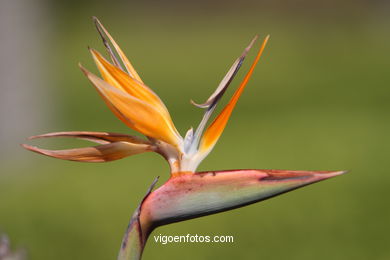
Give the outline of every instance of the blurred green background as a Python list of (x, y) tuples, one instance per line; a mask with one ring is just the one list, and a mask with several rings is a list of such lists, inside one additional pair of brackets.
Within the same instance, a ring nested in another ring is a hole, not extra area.
[[(160, 184), (168, 178), (168, 165), (156, 154), (144, 154), (105, 164), (86, 164), (50, 159), (19, 148), (27, 136), (49, 132), (78, 130), (105, 131), (134, 134), (111, 113), (77, 67), (78, 61), (96, 73), (87, 45), (104, 51), (91, 19), (93, 15), (99, 17), (125, 51), (146, 83), (154, 89), (167, 105), (178, 129), (182, 133), (199, 122), (203, 112), (189, 104), (189, 100), (204, 101), (217, 85), (231, 64), (255, 34), (271, 36), (268, 46), (223, 135), (213, 152), (201, 165), (199, 170), (236, 169), (240, 168), (318, 170), (351, 170), (348, 174), (323, 182), (241, 209), (162, 227), (155, 231), (155, 235), (234, 235), (234, 244), (157, 244), (151, 239), (146, 248), (143, 259), (390, 259), (389, 157), (390, 65), (389, 3), (385, 1), (201, 1), (149, 1), (138, 3), (131, 1), (49, 1), (5, 0), (0, 4), (2, 37), (1, 60), (1, 117), (0, 230), (9, 234), (15, 248), (26, 248), (30, 259), (116, 259), (121, 239), (131, 214), (155, 176), (161, 176)], [(30, 142), (48, 148), (71, 147), (84, 144), (67, 140)], [(226, 96), (231, 95), (253, 59), (256, 51), (252, 51)]]

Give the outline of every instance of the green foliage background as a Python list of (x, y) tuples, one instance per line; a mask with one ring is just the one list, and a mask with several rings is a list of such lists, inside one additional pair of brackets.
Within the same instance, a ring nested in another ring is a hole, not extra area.
[[(326, 3), (306, 1), (297, 3), (215, 2), (184, 3), (172, 1), (166, 3), (152, 2), (136, 5), (130, 2), (43, 2), (50, 13), (47, 22), (51, 27), (45, 58), (51, 115), (51, 123), (27, 135), (58, 131), (78, 130), (107, 131), (134, 134), (108, 110), (77, 67), (78, 62), (96, 72), (86, 45), (104, 50), (90, 18), (94, 15), (100, 18), (125, 51), (146, 83), (158, 93), (170, 110), (175, 123), (182, 134), (200, 121), (202, 112), (188, 103), (190, 99), (201, 102), (213, 91), (233, 61), (256, 33), (262, 38), (271, 34), (269, 44), (220, 141), (213, 152), (200, 166), (200, 170), (236, 169), (241, 168), (315, 170), (350, 170), (349, 174), (323, 182), (241, 209), (163, 227), (155, 231), (155, 235), (234, 235), (234, 244), (157, 244), (151, 239), (146, 248), (144, 259), (349, 259), (390, 259), (389, 239), (390, 225), (389, 152), (390, 130), (389, 111), (390, 59), (389, 8), (376, 2), (347, 1), (342, 4), (332, 1)], [(26, 248), (31, 259), (115, 259), (122, 236), (131, 214), (155, 176), (161, 176), (159, 184), (168, 178), (168, 167), (160, 157), (154, 154), (144, 154), (105, 164), (84, 164), (57, 160), (30, 153), (20, 148), (13, 158), (2, 163), (0, 177), (0, 229), (8, 233), (16, 246)], [(253, 50), (222, 102), (227, 101), (255, 56)], [(77, 143), (61, 140), (38, 142), (45, 147), (71, 147)], [(20, 136), (20, 143), (24, 142), (26, 136)]]

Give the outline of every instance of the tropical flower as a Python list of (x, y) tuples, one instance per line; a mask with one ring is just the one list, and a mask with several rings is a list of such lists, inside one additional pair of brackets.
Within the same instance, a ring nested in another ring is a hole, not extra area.
[(160, 153), (168, 162), (171, 169), (171, 178), (153, 192), (154, 182), (134, 213), (124, 237), (118, 258), (120, 260), (140, 259), (148, 236), (158, 226), (216, 213), (248, 205), (306, 185), (340, 175), (344, 171), (300, 171), (278, 170), (237, 170), (196, 172), (198, 165), (211, 151), (220, 137), (236, 104), (247, 84), (262, 54), (269, 37), (265, 37), (251, 66), (228, 103), (209, 125), (208, 123), (216, 107), (241, 66), (248, 52), (254, 44), (258, 37), (254, 38), (235, 61), (212, 95), (203, 104), (191, 103), (204, 110), (204, 115), (197, 128), (188, 130), (184, 137), (179, 134), (166, 107), (159, 97), (145, 84), (116, 42), (99, 21), (93, 18), (112, 62), (107, 61), (97, 50), (89, 49), (100, 73), (102, 78), (95, 75), (80, 65), (81, 69), (96, 89), (112, 112), (130, 128), (144, 135), (146, 139), (130, 135), (101, 132), (60, 132), (34, 136), (29, 138), (64, 137), (72, 137), (95, 142), (98, 146), (63, 150), (49, 150), (27, 145), (23, 146), (32, 151), (59, 159), (86, 162), (104, 162), (116, 160), (132, 155), (150, 151)]
[(96, 89), (112, 112), (124, 123), (132, 129), (144, 135), (148, 139), (142, 139), (135, 136), (121, 134), (101, 132), (59, 132), (33, 136), (29, 139), (53, 137), (73, 137), (87, 140), (101, 144), (93, 147), (59, 150), (49, 150), (27, 145), (23, 147), (38, 153), (61, 159), (85, 162), (105, 162), (119, 159), (135, 154), (152, 151), (159, 153), (169, 162), (172, 173), (185, 172), (194, 172), (200, 163), (212, 150), (222, 133), (237, 102), (249, 80), (270, 36), (266, 36), (252, 65), (229, 102), (211, 124), (207, 125), (218, 103), (241, 66), (246, 56), (258, 37), (257, 35), (245, 49), (239, 58), (237, 58), (215, 91), (204, 104), (198, 104), (192, 101), (194, 105), (205, 110), (203, 118), (194, 132), (191, 127), (183, 138), (177, 130), (167, 108), (157, 94), (145, 84), (117, 43), (99, 21), (95, 18), (95, 23), (110, 57), (111, 63), (97, 51), (93, 49), (89, 49), (102, 78), (100, 78), (86, 69), (80, 64), (80, 68)]

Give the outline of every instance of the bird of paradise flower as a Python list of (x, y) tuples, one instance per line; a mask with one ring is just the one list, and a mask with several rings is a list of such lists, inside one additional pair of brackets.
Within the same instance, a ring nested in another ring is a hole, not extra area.
[(155, 152), (163, 156), (170, 166), (171, 174), (169, 180), (156, 190), (152, 191), (157, 179), (153, 183), (133, 215), (122, 242), (118, 260), (140, 259), (149, 234), (158, 226), (229, 210), (257, 202), (303, 186), (339, 175), (346, 171), (299, 171), (277, 170), (239, 170), (196, 172), (198, 165), (211, 151), (220, 137), (238, 100), (250, 79), (268, 41), (269, 35), (264, 39), (251, 66), (228, 103), (209, 125), (208, 123), (216, 107), (241, 66), (247, 54), (259, 36), (254, 38), (235, 61), (212, 95), (202, 105), (191, 101), (195, 106), (204, 109), (204, 115), (196, 129), (190, 128), (184, 137), (179, 134), (164, 103), (142, 80), (119, 46), (98, 19), (94, 17), (94, 21), (112, 62), (107, 61), (97, 50), (89, 49), (102, 77), (98, 77), (80, 65), (82, 71), (96, 89), (112, 112), (130, 128), (144, 135), (147, 139), (124, 134), (101, 132), (59, 132), (33, 136), (29, 139), (55, 137), (73, 137), (97, 143), (97, 146), (62, 150), (48, 150), (25, 144), (23, 146), (29, 150), (55, 158), (83, 162), (106, 162), (145, 152)]

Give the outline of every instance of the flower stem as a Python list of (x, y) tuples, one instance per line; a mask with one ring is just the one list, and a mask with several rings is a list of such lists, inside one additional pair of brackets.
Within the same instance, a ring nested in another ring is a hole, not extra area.
[(124, 236), (122, 242), (118, 257), (118, 260), (140, 260), (148, 237), (153, 229), (147, 222), (141, 221), (140, 217), (142, 205), (145, 200), (149, 195), (153, 189), (158, 180), (158, 176), (153, 182), (149, 188), (146, 194), (142, 200), (140, 204), (134, 212), (129, 224)]

